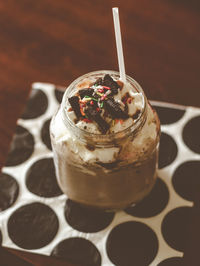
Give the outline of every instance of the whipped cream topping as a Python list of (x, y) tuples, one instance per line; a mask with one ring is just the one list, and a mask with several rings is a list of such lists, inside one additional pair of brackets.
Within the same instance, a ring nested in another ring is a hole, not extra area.
[(52, 121), (51, 126), (51, 131), (53, 135), (53, 140), (55, 143), (54, 148), (56, 148), (58, 153), (63, 154), (63, 157), (67, 156), (74, 157), (74, 162), (91, 163), (99, 162), (106, 163), (110, 163), (114, 161), (118, 155), (120, 159), (124, 159), (132, 161), (137, 159), (142, 156), (156, 140), (158, 130), (153, 111), (149, 105), (147, 119), (140, 133), (131, 142), (125, 143), (121, 150), (120, 147), (112, 147), (96, 148), (93, 150), (89, 150), (86, 145), (82, 142), (71, 132), (67, 128), (63, 121), (62, 117), (61, 110), (59, 110), (56, 116)]
[[(79, 106), (80, 110), (73, 110), (77, 108), (77, 102), (74, 109), (69, 101), (66, 102), (66, 112), (69, 119), (75, 123), (77, 127), (88, 132), (96, 134), (102, 134), (101, 128), (95, 120), (91, 121), (84, 112), (84, 108), (87, 109), (90, 104), (92, 105), (88, 108), (93, 108), (95, 111), (98, 110), (98, 113), (107, 125), (107, 129), (102, 133), (107, 134), (120, 132), (134, 124), (144, 107), (144, 99), (143, 95), (134, 88), (131, 84), (127, 82), (124, 84), (120, 81), (116, 81), (109, 77), (114, 83), (118, 88), (112, 96), (112, 89), (106, 86), (96, 84), (90, 80), (85, 80), (77, 85), (76, 89), (74, 92), (74, 96), (78, 98), (77, 95), (79, 95)], [(122, 117), (117, 117), (117, 112), (115, 109), (113, 115), (112, 110), (110, 115), (110, 106), (106, 106), (110, 99), (112, 107), (117, 104), (118, 111), (123, 111)], [(93, 91), (93, 94), (87, 95), (83, 97), (80, 97), (81, 93), (86, 89), (85, 87), (86, 85), (88, 89)], [(80, 117), (83, 113), (86, 116)]]
[[(139, 134), (135, 136), (132, 140), (128, 139), (118, 146), (100, 148), (96, 147), (92, 150), (88, 149), (87, 145), (75, 136), (71, 130), (66, 125), (63, 120), (62, 111), (64, 111), (60, 108), (51, 123), (51, 128), (52, 140), (54, 143), (53, 147), (57, 153), (62, 154), (63, 159), (69, 156), (71, 161), (75, 164), (91, 164), (100, 162), (103, 163), (111, 163), (117, 160), (132, 162), (137, 160), (142, 157), (145, 153), (148, 155), (150, 148), (155, 144), (159, 129), (158, 126), (159, 122), (157, 116), (154, 112), (149, 104), (147, 102), (147, 116), (146, 121)], [(117, 93), (114, 97), (115, 101), (119, 101), (120, 106), (123, 108), (123, 104), (122, 100), (127, 91), (132, 99), (127, 104), (128, 108), (128, 112), (131, 117), (128, 118), (121, 123), (120, 122), (111, 124), (109, 132), (118, 132), (123, 130), (130, 126), (134, 123), (134, 114), (141, 111), (144, 106), (144, 98), (142, 94), (135, 89), (128, 83)], [(99, 133), (99, 129), (95, 123), (88, 123), (80, 119), (76, 124), (77, 127), (91, 133)], [(73, 110), (69, 111), (70, 104), (66, 102), (66, 108), (68, 117), (71, 121), (75, 121), (77, 119)], [(82, 87), (82, 84), (78, 86)], [(88, 80), (88, 84), (90, 84)], [(85, 87), (84, 83), (83, 87)]]
[(115, 147), (105, 148), (97, 148), (93, 150), (92, 151), (88, 149), (84, 143), (79, 140), (69, 131), (63, 121), (61, 110), (60, 108), (51, 123), (51, 131), (53, 135), (53, 141), (55, 142), (56, 146), (57, 152), (62, 153), (64, 157), (70, 154), (71, 152), (71, 156), (74, 156), (74, 161), (80, 161), (88, 163), (96, 162), (97, 161), (105, 163), (109, 163), (113, 161), (118, 153), (119, 152), (119, 148)]

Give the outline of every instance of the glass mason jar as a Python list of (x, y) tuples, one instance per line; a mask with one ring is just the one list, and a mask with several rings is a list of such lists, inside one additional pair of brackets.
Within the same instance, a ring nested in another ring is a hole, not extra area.
[(57, 178), (60, 187), (65, 194), (72, 200), (87, 206), (109, 210), (123, 209), (143, 199), (151, 190), (155, 183), (158, 158), (158, 151), (160, 135), (160, 123), (157, 115), (148, 102), (144, 93), (141, 87), (135, 80), (128, 76), (126, 76), (128, 82), (135, 92), (142, 93), (143, 101), (143, 106), (139, 115), (133, 124), (127, 128), (116, 133), (108, 134), (94, 134), (80, 128), (70, 119), (66, 110), (66, 103), (68, 98), (72, 96), (77, 89), (78, 84), (84, 86), (107, 74), (109, 74), (114, 80), (119, 80), (119, 73), (114, 71), (95, 71), (82, 76), (69, 85), (65, 92), (59, 109), (52, 119), (50, 127), (50, 132)]

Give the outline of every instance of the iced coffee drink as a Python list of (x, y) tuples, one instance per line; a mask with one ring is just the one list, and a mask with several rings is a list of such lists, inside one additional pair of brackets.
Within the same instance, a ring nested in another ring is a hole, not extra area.
[(105, 209), (123, 209), (143, 199), (151, 190), (155, 182), (158, 157), (158, 147), (160, 135), (160, 123), (157, 115), (148, 102), (141, 87), (135, 80), (126, 75), (126, 82), (122, 82), (119, 78), (119, 73), (112, 71), (99, 71), (92, 72), (78, 78), (66, 89), (60, 108), (52, 119), (50, 129), (57, 178), (60, 186), (64, 193), (72, 200), (87, 206)]

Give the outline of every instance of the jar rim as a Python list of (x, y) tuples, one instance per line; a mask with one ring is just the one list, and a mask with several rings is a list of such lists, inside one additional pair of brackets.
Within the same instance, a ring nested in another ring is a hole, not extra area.
[(111, 70), (99, 70), (97, 71), (93, 71), (85, 74), (79, 77), (72, 82), (66, 89), (62, 99), (61, 105), (61, 109), (62, 117), (63, 121), (66, 126), (70, 127), (77, 137), (82, 138), (83, 136), (83, 140), (87, 139), (87, 141), (93, 139), (97, 143), (105, 145), (110, 143), (111, 141), (113, 144), (113, 140), (117, 140), (122, 139), (128, 135), (136, 133), (144, 124), (146, 120), (147, 102), (147, 100), (143, 90), (139, 83), (129, 76), (127, 74), (126, 77), (127, 81), (137, 90), (135, 91), (141, 92), (143, 97), (143, 107), (139, 115), (132, 125), (120, 131), (114, 133), (104, 134), (100, 134), (92, 133), (78, 127), (74, 122), (70, 120), (68, 116), (65, 108), (66, 106), (67, 98), (72, 95), (72, 93), (78, 84), (83, 80), (92, 76), (98, 78), (97, 74), (101, 77), (102, 77), (106, 74), (110, 74), (112, 78), (113, 76), (117, 77), (119, 81), (120, 77), (119, 72)]

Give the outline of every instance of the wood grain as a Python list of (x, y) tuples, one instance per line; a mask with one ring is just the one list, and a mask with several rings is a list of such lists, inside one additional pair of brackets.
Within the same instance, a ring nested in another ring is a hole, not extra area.
[(61, 0), (57, 1), (51, 0), (42, 0), (38, 1), (28, 0), (8, 0), (0, 2), (0, 116), (0, 168), (4, 165), (9, 146), (15, 127), (16, 121), (22, 111), (29, 93), (32, 81), (50, 82), (65, 86), (77, 77), (90, 71), (101, 69), (118, 69), (112, 18), (111, 7), (117, 5), (120, 9), (121, 28), (123, 35), (123, 42), (126, 67), (126, 72), (141, 84), (149, 99), (158, 100), (200, 107), (199, 93), (200, 85), (199, 73), (200, 55), (200, 37), (199, 33), (200, 23), (199, 17), (200, 9), (200, 3), (196, 0), (154, 0), (150, 1), (144, 0), (125, 0), (121, 1), (99, 0), (75, 0), (71, 1)]

